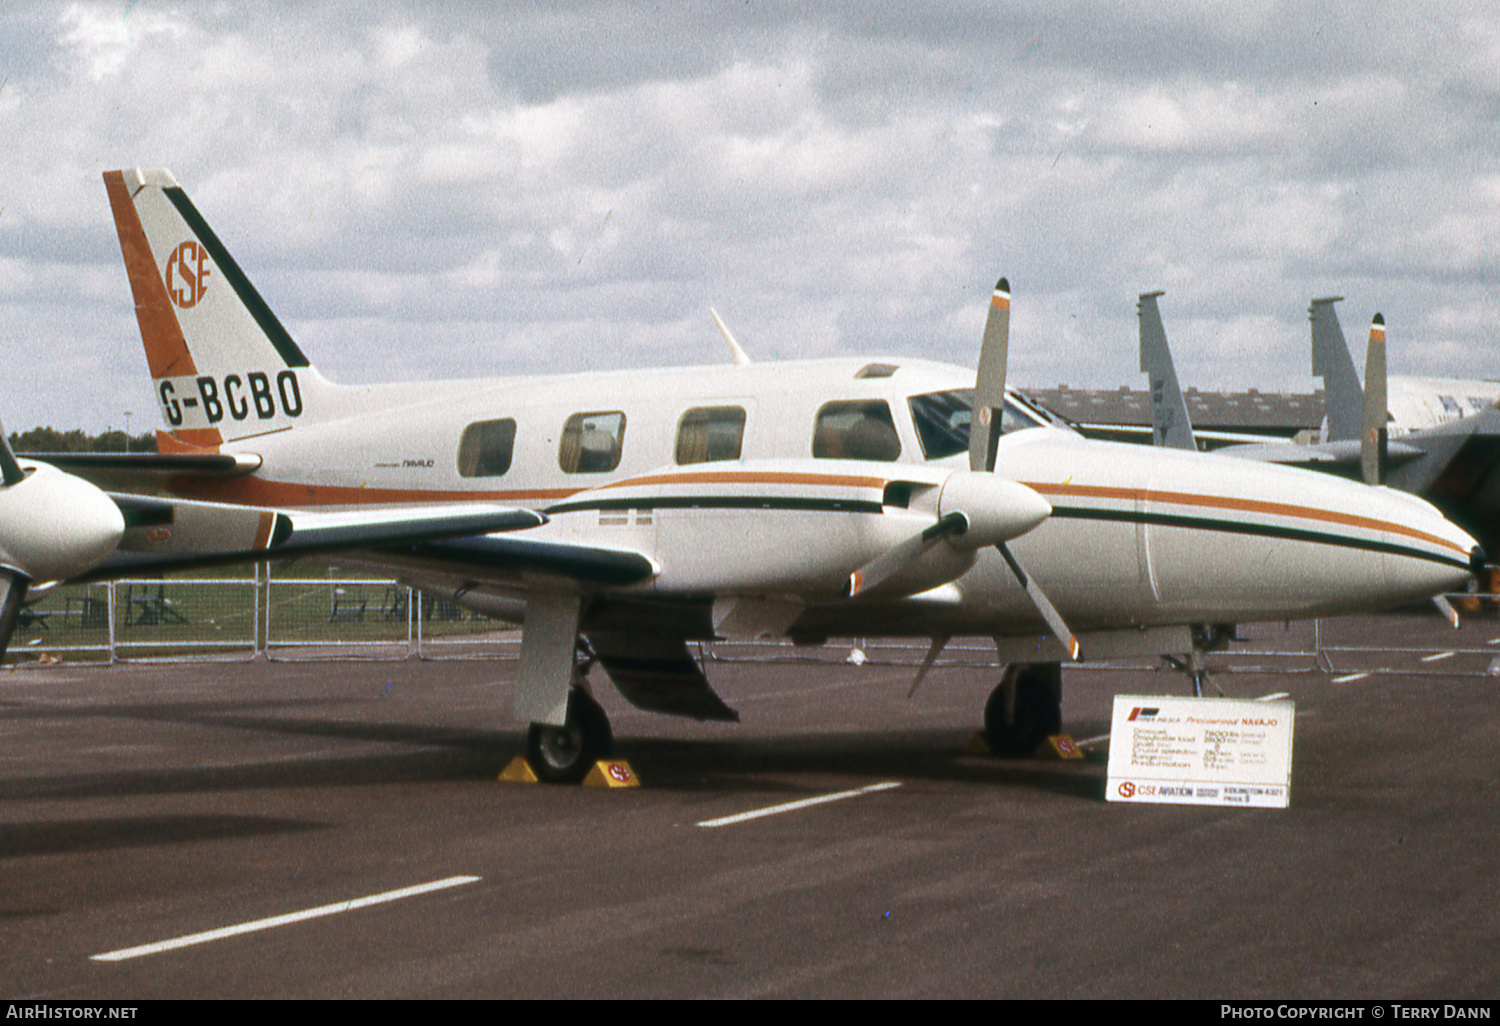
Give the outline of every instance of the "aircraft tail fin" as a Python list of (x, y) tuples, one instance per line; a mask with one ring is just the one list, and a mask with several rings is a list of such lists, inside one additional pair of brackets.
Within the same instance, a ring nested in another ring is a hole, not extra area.
[(1341, 301), (1343, 297), (1328, 297), (1313, 300), (1310, 309), (1312, 356), (1312, 373), (1323, 378), (1327, 416), (1324, 441), (1354, 440), (1360, 436), (1363, 406), (1363, 392), (1333, 304)]
[(320, 376), (168, 171), (133, 169), (103, 173), (136, 308), (144, 349), (173, 449), (211, 449), (226, 441), (287, 429), (303, 419), (318, 419), (320, 401), (333, 387)]
[(1151, 400), (1153, 445), (1197, 451), (1197, 447), (1185, 401), (1182, 394), (1158, 309), (1157, 298), (1165, 293), (1158, 291), (1139, 295), (1138, 301), (1140, 352), (1140, 370), (1148, 374)]
[(1387, 377), (1385, 327), (1382, 314), (1376, 313), (1370, 327), (1362, 408), (1361, 443), (1361, 471), (1364, 481), (1369, 484), (1383, 484), (1385, 480), (1388, 455), (1388, 430)]

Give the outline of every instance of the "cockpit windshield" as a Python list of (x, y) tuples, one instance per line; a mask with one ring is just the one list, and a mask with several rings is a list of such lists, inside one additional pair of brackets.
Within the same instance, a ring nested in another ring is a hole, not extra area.
[[(909, 404), (917, 434), (926, 460), (936, 460), (968, 451), (974, 390), (969, 388), (924, 394), (910, 397)], [(1003, 409), (1001, 425), (1002, 434), (1039, 426), (1058, 423), (1039, 408), (1013, 394), (1007, 396)]]

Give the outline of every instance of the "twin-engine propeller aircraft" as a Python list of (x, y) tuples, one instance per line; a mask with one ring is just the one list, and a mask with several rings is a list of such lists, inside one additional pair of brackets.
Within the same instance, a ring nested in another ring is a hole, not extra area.
[(704, 719), (738, 719), (689, 654), (690, 640), (772, 636), (813, 644), (832, 636), (923, 636), (932, 642), (918, 681), (952, 636), (992, 636), (1007, 670), (985, 710), (985, 732), (995, 751), (1024, 755), (1060, 726), (1060, 662), (1132, 654), (1190, 654), (1224, 635), (1231, 624), (1383, 609), (1465, 585), (1475, 543), (1420, 499), (1333, 478), (1195, 453), (1088, 441), (1004, 389), (1010, 296), (1004, 279), (992, 297), (978, 371), (907, 359), (747, 363), (737, 345), (734, 365), (490, 380), (338, 387), (318, 374), (168, 172), (131, 170), (104, 175), (165, 429), (154, 469), (79, 467), (116, 483), (154, 474), (157, 493), (232, 505), (154, 499), (176, 518), (130, 556), (139, 572), (230, 551), (277, 553), (275, 523), (372, 509), (401, 525), (411, 504), (456, 513), (485, 502), (538, 521), (511, 531), (359, 543), (339, 563), (385, 569), (432, 595), (524, 623), (515, 715), (531, 725), (527, 749), (544, 777), (575, 780), (611, 745), (608, 721), (588, 691), (587, 666), (597, 661), (626, 700), (643, 709)]

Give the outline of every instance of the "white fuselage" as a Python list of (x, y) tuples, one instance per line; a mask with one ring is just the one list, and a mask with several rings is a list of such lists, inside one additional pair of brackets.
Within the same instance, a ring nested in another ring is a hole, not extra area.
[[(621, 596), (750, 601), (806, 607), (795, 619), (803, 633), (1031, 635), (1044, 629), (1034, 607), (993, 548), (969, 554), (966, 572), (942, 545), (906, 576), (906, 588), (848, 601), (838, 591), (850, 572), (919, 525), (918, 499), (910, 511), (890, 502), (887, 487), (929, 483), (968, 464), (962, 450), (933, 458), (913, 416), (912, 398), (972, 388), (972, 370), (914, 360), (859, 361), (832, 360), (392, 386), (303, 388), (306, 410), (291, 429), (227, 441), (222, 451), (258, 454), (259, 471), (194, 491), (199, 497), (282, 507), (414, 503), (473, 498), (555, 511), (537, 535), (642, 552), (661, 568), (654, 580), (622, 590)], [(1075, 630), (1280, 619), (1381, 608), (1464, 586), (1472, 540), (1419, 498), (1313, 473), (1195, 453), (1085, 440), (1068, 430), (1039, 426), (1005, 434), (995, 472), (1028, 485), (1053, 505), (1052, 517), (1010, 545)], [(820, 412), (829, 403), (885, 403), (895, 436), (874, 444), (882, 458), (852, 462), (819, 438)], [(698, 410), (743, 411), (739, 459), (678, 463)], [(478, 473), (467, 428), (508, 420), (504, 473)], [(451, 588), (474, 605), (505, 591), (504, 582), (465, 581), (449, 572), (407, 575), (430, 588)], [(565, 429), (582, 414), (592, 436)]]
[(1390, 436), (1396, 439), (1414, 431), (1429, 429), (1466, 417), (1476, 416), (1500, 399), (1500, 382), (1490, 381), (1432, 378), (1391, 377), (1388, 382), (1387, 407), (1390, 418)]

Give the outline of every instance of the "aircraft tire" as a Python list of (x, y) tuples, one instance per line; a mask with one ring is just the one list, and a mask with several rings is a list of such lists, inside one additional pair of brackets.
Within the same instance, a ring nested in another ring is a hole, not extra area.
[[(1004, 676), (987, 700), (984, 712), (984, 737), (993, 754), (1007, 758), (1024, 758), (1032, 756), (1048, 736), (1058, 734), (1061, 729), (1061, 706), (1060, 667), (1056, 664), (1015, 664), (1008, 667)], [(1012, 682), (1016, 688), (1014, 718), (1007, 721), (1006, 688)]]
[(596, 761), (609, 755), (612, 749), (612, 733), (606, 713), (586, 692), (576, 688), (570, 692), (565, 725), (560, 727), (548, 724), (533, 723), (529, 728), (527, 746), (529, 760), (541, 781), (553, 783), (576, 783), (581, 781)]

